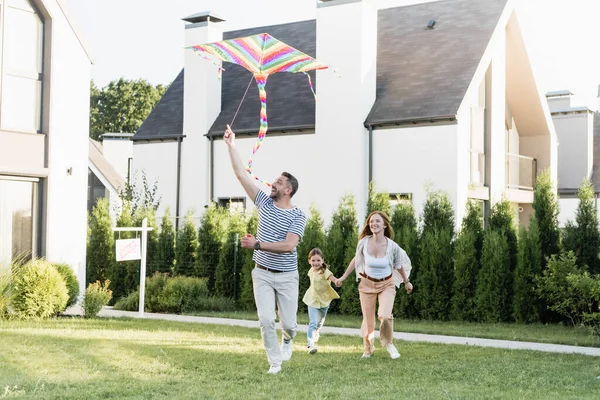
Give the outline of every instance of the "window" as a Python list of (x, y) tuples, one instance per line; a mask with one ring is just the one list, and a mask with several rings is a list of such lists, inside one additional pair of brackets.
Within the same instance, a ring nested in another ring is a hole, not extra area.
[(37, 232), (36, 210), (37, 198), (37, 179), (0, 177), (0, 267), (10, 265), (13, 260), (22, 257), (26, 259), (31, 259), (32, 254), (37, 254), (35, 249)]
[(403, 204), (412, 205), (412, 193), (391, 193), (389, 194), (390, 198), (390, 202), (392, 214), (398, 205)]
[(2, 33), (2, 52), (0, 82), (1, 91), (0, 106), (0, 129), (12, 131), (40, 133), (42, 129), (41, 125), (42, 117), (42, 94), (43, 72), (44, 22), (29, 0), (0, 0), (0, 24), (3, 28)]
[(88, 194), (87, 198), (88, 202), (87, 208), (89, 213), (91, 213), (99, 198), (108, 198), (108, 193), (104, 185), (94, 173), (88, 168)]
[(241, 213), (245, 212), (246, 206), (246, 198), (245, 197), (241, 198), (218, 198), (218, 206), (226, 208), (230, 210), (230, 213), (237, 212)]

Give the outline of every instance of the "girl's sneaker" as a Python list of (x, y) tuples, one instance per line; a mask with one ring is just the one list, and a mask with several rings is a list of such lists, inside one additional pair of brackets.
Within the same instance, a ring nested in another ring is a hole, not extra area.
[(308, 345), (307, 347), (309, 355), (310, 354), (315, 354), (317, 351), (317, 347), (314, 345)]
[(318, 342), (320, 335), (319, 331), (317, 330), (316, 329), (313, 333), (313, 339), (315, 343)]

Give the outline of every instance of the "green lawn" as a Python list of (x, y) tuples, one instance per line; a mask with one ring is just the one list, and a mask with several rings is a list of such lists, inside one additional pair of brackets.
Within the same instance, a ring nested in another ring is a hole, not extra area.
[[(434, 334), (467, 337), (471, 337), (558, 344), (592, 347), (600, 347), (600, 337), (592, 336), (587, 328), (579, 327), (562, 326), (554, 324), (545, 325), (541, 324), (515, 324), (499, 323), (493, 324), (458, 322), (454, 321), (445, 322), (435, 321), (405, 320), (395, 319), (394, 330), (400, 332)], [(325, 325), (348, 328), (361, 328), (361, 317), (328, 314)], [(257, 320), (256, 312), (205, 312), (193, 314), (200, 316)], [(298, 324), (308, 324), (308, 317), (306, 313), (298, 312)]]
[(600, 399), (600, 359), (588, 356), (482, 348), (467, 346), (397, 342), (402, 358), (392, 361), (383, 349), (377, 347), (374, 358), (366, 360), (359, 358), (362, 352), (361, 339), (343, 336), (323, 335), (316, 356), (305, 353), (303, 337), (295, 343), (295, 354), (276, 377), (265, 374), (268, 368), (258, 329), (150, 320), (116, 319), (100, 320), (60, 319), (44, 322), (0, 322), (0, 398), (45, 399), (261, 399), (283, 398), (296, 399), (360, 399), (365, 398), (474, 399), (489, 398)]

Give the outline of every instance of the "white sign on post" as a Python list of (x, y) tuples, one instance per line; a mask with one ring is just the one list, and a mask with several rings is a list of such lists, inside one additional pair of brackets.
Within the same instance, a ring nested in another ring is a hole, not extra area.
[(134, 239), (122, 239), (116, 240), (116, 261), (120, 261), (141, 260), (141, 250), (140, 241), (139, 237)]
[[(154, 229), (148, 226), (147, 218), (144, 218), (142, 222), (142, 227), (117, 227), (113, 228), (113, 231), (118, 232), (141, 232), (141, 253), (140, 250), (140, 243), (139, 239), (116, 240), (116, 255), (117, 261), (123, 261), (140, 259), (140, 287), (139, 310), (140, 317), (144, 315), (145, 295), (146, 260), (147, 246), (147, 240), (148, 232)], [(122, 241), (122, 245), (118, 243)]]

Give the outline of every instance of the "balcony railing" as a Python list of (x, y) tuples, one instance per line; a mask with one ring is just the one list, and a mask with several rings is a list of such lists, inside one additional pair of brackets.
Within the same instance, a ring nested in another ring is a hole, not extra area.
[(482, 151), (471, 149), (470, 152), (470, 183), (477, 187), (484, 187), (485, 171), (485, 155)]
[(506, 156), (506, 185), (508, 189), (533, 190), (536, 182), (537, 174), (537, 161), (533, 158), (517, 154), (507, 153)]

